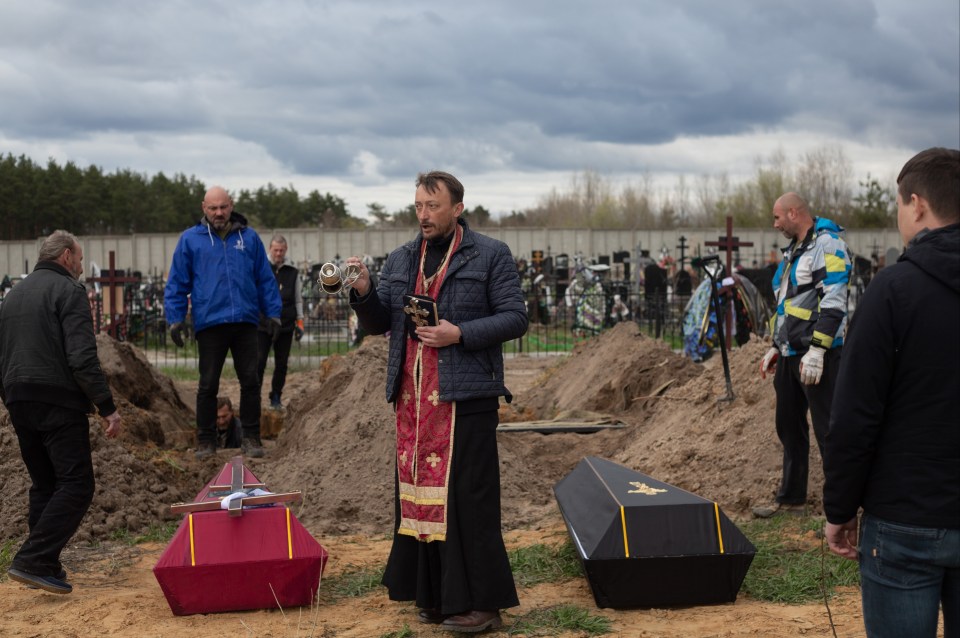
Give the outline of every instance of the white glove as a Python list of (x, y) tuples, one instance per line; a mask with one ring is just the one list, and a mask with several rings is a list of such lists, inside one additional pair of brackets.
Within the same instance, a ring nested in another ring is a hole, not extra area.
[(825, 350), (818, 347), (810, 347), (806, 354), (802, 358), (800, 364), (800, 378), (803, 383), (807, 385), (815, 385), (819, 383), (822, 375)]
[(760, 366), (760, 375), (762, 379), (765, 379), (768, 373), (772, 373), (779, 357), (780, 352), (778, 348), (774, 347), (770, 347), (762, 359)]

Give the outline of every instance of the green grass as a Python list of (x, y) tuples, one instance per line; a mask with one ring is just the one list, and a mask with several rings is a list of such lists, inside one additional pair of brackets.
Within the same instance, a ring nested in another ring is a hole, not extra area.
[(396, 631), (387, 633), (381, 635), (380, 638), (414, 638), (415, 634), (405, 622), (402, 628)]
[[(539, 544), (516, 549), (509, 553), (510, 562), (515, 581), (519, 587), (529, 587), (542, 583), (563, 581), (582, 576), (580, 564), (570, 542), (557, 546)], [(361, 597), (379, 588), (384, 572), (384, 565), (373, 567), (359, 568), (347, 571), (337, 576), (324, 579), (321, 588), (321, 594), (329, 603), (343, 598)]]
[[(188, 366), (186, 365), (181, 366), (176, 365), (172, 366), (157, 366), (158, 371), (176, 381), (199, 381), (199, 368), (193, 365)], [(224, 365), (220, 379), (230, 379), (234, 380), (237, 378), (235, 370), (232, 365)]]
[(504, 353), (529, 352), (568, 352), (572, 350), (578, 341), (566, 327), (533, 325), (521, 339), (506, 342), (503, 347)]
[(328, 602), (333, 602), (342, 598), (361, 597), (379, 588), (384, 572), (384, 566), (380, 566), (352, 570), (334, 577), (324, 579), (321, 584), (321, 597)]
[(168, 542), (173, 536), (179, 526), (180, 521), (170, 521), (162, 523), (152, 523), (145, 532), (141, 534), (134, 534), (127, 529), (116, 529), (112, 531), (109, 538), (113, 541), (123, 543), (131, 546), (147, 542), (156, 542), (161, 543)]
[[(176, 381), (199, 381), (199, 370), (197, 366), (193, 365), (196, 361), (195, 357), (190, 365), (179, 365), (157, 366), (158, 371)], [(298, 359), (291, 353), (288, 368), (288, 374), (290, 373), (314, 370), (318, 369), (318, 365), (312, 365), (308, 363), (298, 363)], [(236, 372), (232, 365), (228, 364), (224, 365), (221, 375), (221, 379), (228, 379), (233, 380), (237, 379)], [(273, 368), (272, 363), (269, 363), (265, 370), (265, 378), (272, 374)]]
[(0, 579), (7, 579), (7, 572), (18, 547), (16, 540), (6, 540), (0, 547)]
[(825, 542), (810, 535), (823, 527), (823, 518), (807, 517), (802, 518), (781, 515), (766, 519), (752, 520), (739, 524), (740, 528), (758, 549), (740, 592), (761, 600), (794, 604), (800, 604), (823, 600), (824, 590), (831, 596), (839, 586), (859, 586), (858, 563), (835, 556), (827, 548)]
[(522, 635), (528, 637), (557, 636), (562, 633), (575, 632), (582, 636), (600, 636), (610, 633), (611, 621), (605, 617), (591, 614), (586, 610), (573, 605), (561, 605), (540, 609), (536, 609), (516, 618), (506, 632), (508, 636)]
[(582, 568), (572, 545), (569, 541), (561, 545), (553, 546), (538, 544), (515, 549), (509, 553), (509, 560), (516, 584), (521, 587), (531, 587), (541, 583), (560, 582), (582, 576)]
[[(683, 349), (683, 339), (682, 334), (672, 333), (668, 333), (665, 326), (661, 330), (660, 340), (664, 341), (671, 349), (675, 351)], [(640, 331), (647, 336), (651, 338), (655, 338), (655, 328), (649, 327), (645, 320), (640, 326)], [(672, 325), (670, 329), (675, 329)]]
[(164, 453), (162, 457), (161, 457), (163, 461), (175, 469), (181, 472), (181, 473), (186, 472), (186, 469), (178, 463), (176, 459), (172, 458), (169, 453)]

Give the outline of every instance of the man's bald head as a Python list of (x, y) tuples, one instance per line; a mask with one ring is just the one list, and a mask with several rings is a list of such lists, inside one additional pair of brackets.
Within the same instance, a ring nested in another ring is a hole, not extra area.
[(809, 216), (807, 203), (801, 196), (794, 192), (786, 192), (777, 201), (785, 210), (793, 208), (803, 212)]
[(229, 194), (222, 186), (217, 185), (212, 187), (206, 191), (204, 201), (213, 198), (230, 198)]
[(232, 199), (225, 189), (219, 186), (214, 186), (206, 192), (202, 205), (203, 212), (208, 223), (214, 230), (221, 232), (227, 227), (231, 215), (233, 211), (233, 204)]
[(813, 225), (813, 219), (809, 211), (807, 202), (795, 192), (787, 192), (777, 199), (773, 207), (774, 228), (781, 232), (789, 240), (802, 239)]

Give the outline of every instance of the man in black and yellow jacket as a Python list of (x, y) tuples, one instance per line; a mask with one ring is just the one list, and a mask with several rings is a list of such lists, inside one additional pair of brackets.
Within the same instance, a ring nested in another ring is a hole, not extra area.
[(802, 512), (807, 496), (809, 457), (809, 428), (807, 414), (809, 408), (816, 441), (821, 454), (829, 425), (830, 411), (847, 317), (847, 290), (851, 265), (848, 248), (841, 236), (843, 229), (830, 219), (811, 216), (806, 202), (796, 193), (789, 192), (781, 196), (773, 206), (774, 227), (791, 241), (772, 281), (777, 303), (776, 315), (771, 319), (773, 344), (761, 361), (760, 372), (762, 379), (775, 368), (774, 387), (776, 394), (776, 432), (783, 446), (782, 480), (774, 504), (755, 507), (752, 513), (759, 517), (768, 517), (784, 507)]

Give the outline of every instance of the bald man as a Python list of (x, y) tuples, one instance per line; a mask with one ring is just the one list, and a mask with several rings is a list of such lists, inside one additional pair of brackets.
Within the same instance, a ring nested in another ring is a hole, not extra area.
[(768, 517), (784, 509), (798, 513), (804, 513), (807, 494), (809, 455), (809, 427), (806, 416), (809, 409), (817, 444), (822, 454), (829, 423), (833, 390), (838, 371), (846, 321), (847, 288), (851, 266), (848, 249), (841, 235), (843, 229), (830, 219), (812, 216), (805, 200), (796, 193), (788, 192), (779, 197), (773, 207), (774, 227), (790, 241), (772, 281), (778, 309), (772, 321), (773, 344), (760, 363), (761, 379), (773, 372), (776, 397), (776, 430), (783, 447), (783, 463), (781, 484), (774, 503), (755, 507), (752, 512), (759, 517)]
[(222, 187), (216, 186), (206, 192), (202, 205), (203, 216), (198, 223), (182, 234), (174, 251), (164, 296), (164, 309), (172, 340), (179, 347), (183, 346), (184, 323), (189, 307), (197, 342), (200, 378), (197, 391), (196, 409), (198, 433), (197, 458), (202, 459), (215, 454), (217, 440), (216, 419), (220, 375), (228, 352), (232, 357), (241, 388), (240, 415), (243, 430), (242, 451), (246, 456), (263, 457), (260, 435), (260, 385), (257, 367), (258, 357), (257, 329), (261, 316), (266, 317), (273, 340), (279, 333), (281, 309), (280, 295), (264, 245), (256, 232), (247, 226), (247, 219), (233, 209), (232, 197)]

